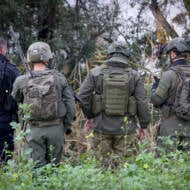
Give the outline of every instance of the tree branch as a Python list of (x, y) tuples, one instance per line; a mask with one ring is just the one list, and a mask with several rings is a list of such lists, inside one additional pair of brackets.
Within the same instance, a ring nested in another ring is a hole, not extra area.
[(163, 15), (158, 5), (158, 4), (157, 0), (151, 0), (150, 9), (151, 10), (153, 15), (155, 18), (161, 25), (172, 38), (177, 37), (178, 37), (178, 34), (177, 33), (174, 29), (167, 21), (165, 17)]

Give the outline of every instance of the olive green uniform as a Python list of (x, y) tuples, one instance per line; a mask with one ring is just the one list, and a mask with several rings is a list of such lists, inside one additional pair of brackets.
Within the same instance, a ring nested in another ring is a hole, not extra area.
[[(64, 132), (66, 129), (71, 127), (76, 112), (74, 96), (73, 95), (65, 77), (60, 73), (56, 70), (56, 76), (59, 83), (60, 89), (62, 96), (62, 100), (65, 106), (59, 109), (65, 109), (65, 114), (64, 118), (58, 118), (53, 120), (47, 121), (29, 121), (30, 134), (27, 137), (26, 148), (32, 148), (31, 158), (35, 161), (37, 161), (37, 167), (42, 166), (52, 161), (56, 164), (60, 162), (61, 158), (62, 151), (64, 143)], [(12, 95), (18, 103), (23, 102), (29, 79), (28, 75), (23, 75), (18, 77), (14, 84), (13, 88)], [(33, 71), (33, 74), (41, 72), (46, 72), (47, 70), (42, 71)]]
[[(137, 151), (136, 147), (137, 141), (137, 135), (136, 130), (140, 127), (146, 129), (148, 126), (150, 119), (150, 115), (147, 104), (146, 96), (146, 92), (143, 84), (137, 71), (132, 70), (131, 79), (129, 85), (129, 91), (130, 96), (134, 96), (136, 100), (137, 106), (137, 112), (135, 116), (129, 116), (126, 112), (126, 116), (109, 116), (103, 111), (96, 115), (93, 114), (92, 109), (92, 104), (93, 94), (103, 94), (103, 89), (102, 84), (103, 78), (102, 67), (98, 66), (90, 71), (83, 83), (80, 89), (79, 96), (80, 102), (82, 107), (85, 114), (88, 118), (93, 118), (92, 128), (94, 132), (94, 136), (92, 139), (92, 146), (94, 149), (95, 153), (100, 160), (108, 160), (106, 156), (110, 156), (112, 154), (119, 156), (125, 156), (129, 155), (130, 150)], [(117, 62), (117, 57), (115, 57), (113, 62), (106, 61), (105, 63), (110, 69), (114, 69), (119, 70), (125, 69), (126, 66)], [(124, 121), (124, 118), (127, 118), (127, 121)], [(140, 126), (137, 125), (139, 120)], [(135, 138), (131, 138), (132, 135)]]
[[(162, 117), (162, 121), (160, 126), (158, 130), (158, 146), (161, 147), (165, 147), (166, 151), (170, 152), (171, 150), (182, 149), (190, 150), (190, 121), (184, 120), (177, 117), (174, 111), (173, 105), (175, 98), (176, 94), (177, 84), (179, 83), (179, 79), (175, 71), (169, 69), (163, 73), (160, 80), (158, 87), (155, 92), (151, 95), (151, 100), (153, 104), (161, 109)], [(169, 137), (173, 140), (174, 144), (170, 146), (164, 143), (164, 139), (159, 138), (161, 137)], [(172, 67), (179, 68), (181, 63), (182, 64), (186, 62), (177, 63), (175, 65), (177, 65)], [(187, 146), (182, 146), (182, 143), (187, 143)]]

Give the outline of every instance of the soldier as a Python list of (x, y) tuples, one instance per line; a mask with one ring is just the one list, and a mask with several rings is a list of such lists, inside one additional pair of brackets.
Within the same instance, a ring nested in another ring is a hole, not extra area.
[(50, 48), (48, 44), (43, 42), (35, 42), (29, 46), (27, 53), (27, 61), (33, 65), (33, 70), (31, 73), (18, 77), (14, 84), (12, 94), (16, 101), (26, 103), (30, 106), (30, 116), (29, 123), (30, 133), (28, 137), (27, 136), (26, 148), (32, 148), (31, 158), (37, 162), (35, 167), (40, 167), (48, 163), (53, 162), (56, 164), (60, 163), (63, 148), (64, 138), (64, 132), (68, 135), (71, 131), (70, 127), (71, 127), (75, 114), (75, 102), (74, 97), (69, 86), (65, 77), (55, 69), (49, 69), (50, 62), (52, 58), (52, 54)]
[[(108, 166), (110, 160), (112, 164), (118, 165), (117, 161), (131, 155), (137, 153), (137, 141), (145, 137), (147, 128), (150, 120), (150, 114), (148, 108), (144, 86), (137, 71), (133, 70), (128, 62), (128, 56), (127, 50), (120, 46), (113, 46), (113, 48), (109, 49), (107, 60), (102, 65), (92, 69), (89, 73), (81, 86), (78, 98), (82, 109), (87, 118), (91, 119), (94, 138), (92, 138), (92, 147), (97, 158), (101, 161), (103, 165)], [(137, 117), (140, 123), (140, 126), (137, 125)], [(111, 158), (115, 158), (115, 160)]]
[[(178, 89), (182, 88), (182, 83), (185, 78), (190, 74), (190, 66), (188, 66), (186, 59), (187, 54), (190, 52), (190, 48), (183, 38), (175, 38), (168, 43), (164, 48), (165, 53), (169, 54), (170, 58), (170, 65), (168, 69), (163, 73), (160, 80), (158, 84), (153, 85), (158, 87), (152, 91), (151, 100), (153, 105), (161, 109), (162, 119), (161, 125), (158, 129), (157, 133), (158, 137), (157, 141), (158, 147), (162, 147), (167, 153), (176, 150), (176, 149), (181, 150), (190, 150), (190, 118), (183, 119), (180, 115), (185, 111), (185, 108), (179, 112), (179, 104), (178, 100), (180, 90)], [(170, 138), (173, 141), (172, 144), (166, 144), (166, 138)], [(187, 106), (189, 102), (185, 102), (181, 101), (183, 107), (183, 105)]]
[(14, 139), (13, 141), (14, 133), (14, 128), (13, 130), (9, 122), (16, 121), (17, 121), (17, 106), (15, 101), (11, 96), (11, 92), (13, 84), (14, 81), (19, 74), (19, 72), (15, 64), (11, 63), (5, 56), (5, 55), (7, 51), (7, 43), (5, 39), (1, 37), (0, 38), (0, 163), (3, 163), (7, 161), (11, 156), (10, 152), (14, 152)]

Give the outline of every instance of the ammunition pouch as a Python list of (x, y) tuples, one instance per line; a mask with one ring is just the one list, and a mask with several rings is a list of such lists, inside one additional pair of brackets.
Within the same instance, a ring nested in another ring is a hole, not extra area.
[[(95, 115), (99, 114), (102, 110), (103, 112), (102, 96), (103, 95), (95, 94), (94, 93), (92, 100), (92, 113)], [(136, 100), (134, 96), (130, 96), (132, 97), (129, 97), (128, 108), (128, 114), (131, 116), (135, 116), (137, 112), (137, 104)]]
[(128, 114), (131, 116), (135, 116), (137, 112), (137, 104), (136, 100), (134, 96), (130, 96), (129, 98), (128, 107)]
[(102, 110), (102, 96), (98, 94), (94, 94), (92, 100), (92, 113), (95, 115), (99, 114)]

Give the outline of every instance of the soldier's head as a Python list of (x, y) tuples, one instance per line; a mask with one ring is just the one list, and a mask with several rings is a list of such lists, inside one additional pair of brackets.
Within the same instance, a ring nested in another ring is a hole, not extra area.
[(107, 52), (107, 56), (108, 60), (106, 61), (110, 62), (114, 62), (124, 64), (128, 64), (128, 59), (130, 55), (129, 53), (129, 49), (128, 51), (127, 48), (121, 45), (110, 45), (112, 46), (108, 47)]
[(40, 63), (45, 64), (47, 67), (49, 63), (52, 58), (53, 58), (52, 53), (50, 47), (47, 43), (43, 42), (36, 42), (32, 44), (31, 44), (28, 49), (27, 52), (27, 62), (31, 63), (35, 65), (35, 64)]
[(185, 39), (181, 37), (180, 37), (172, 39), (169, 43), (168, 41), (168, 43), (164, 48), (163, 52), (170, 55), (170, 57), (171, 61), (181, 58), (185, 58), (190, 51), (190, 47)]
[(0, 37), (0, 54), (5, 55), (7, 50), (7, 41), (2, 37)]

